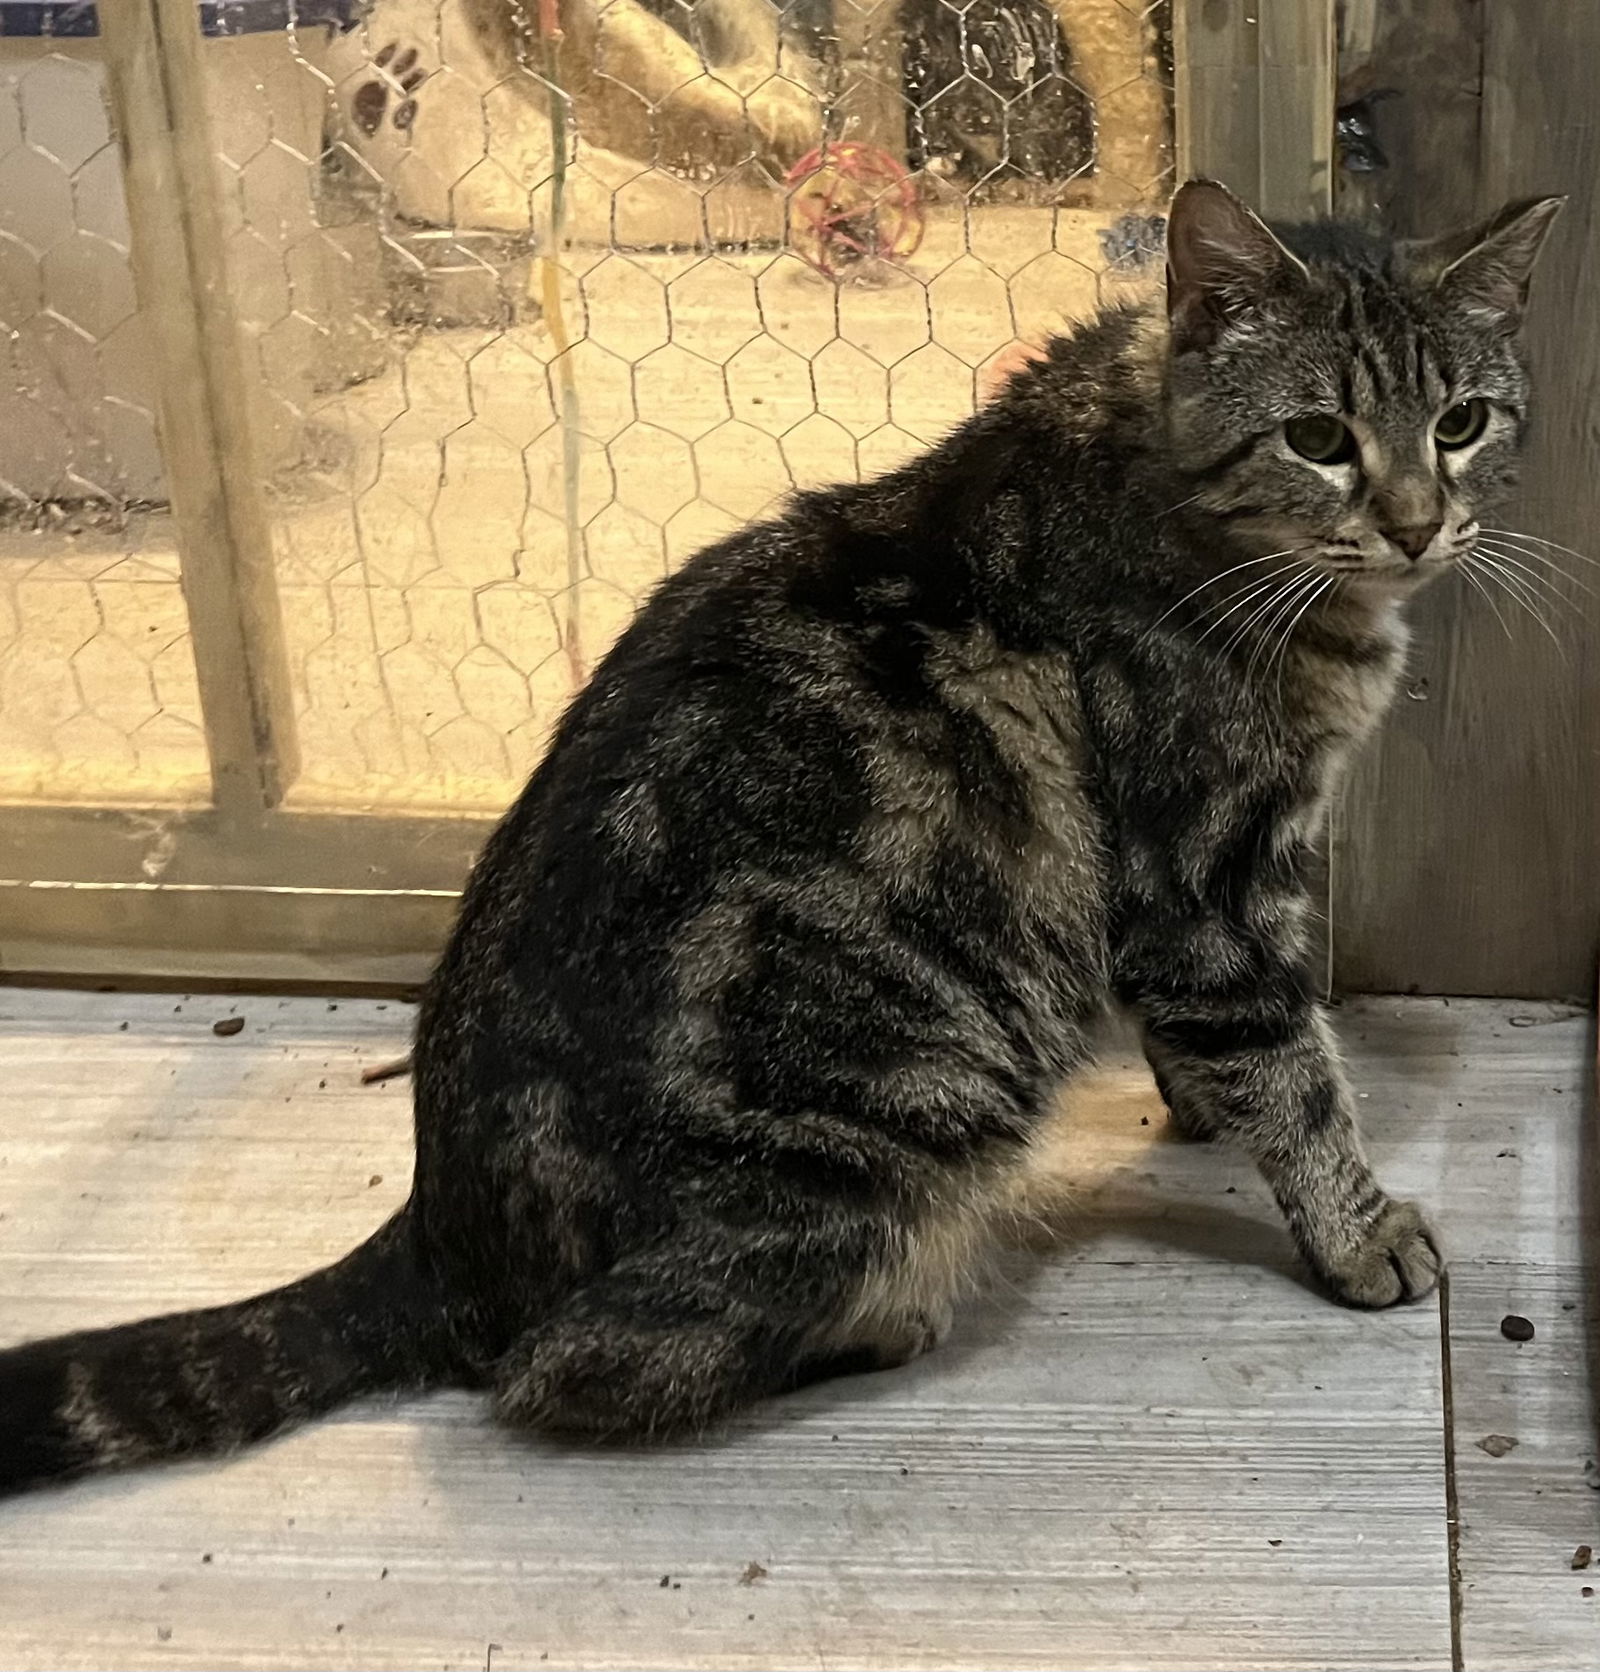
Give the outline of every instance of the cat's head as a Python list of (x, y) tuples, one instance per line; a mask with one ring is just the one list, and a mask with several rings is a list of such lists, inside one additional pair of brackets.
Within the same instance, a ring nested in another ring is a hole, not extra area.
[(1194, 180), (1177, 192), (1168, 224), (1168, 356), (1166, 418), (1172, 456), (1194, 491), (1193, 504), (1251, 553), (1286, 551), (1320, 567), (1381, 586), (1404, 588), (1437, 573), (1472, 546), (1479, 519), (1511, 487), (1526, 408), (1527, 380), (1517, 341), (1531, 270), (1563, 198), (1552, 197), (1511, 205), (1480, 228), (1425, 244), (1401, 245), (1334, 223), (1272, 231), (1220, 184)]

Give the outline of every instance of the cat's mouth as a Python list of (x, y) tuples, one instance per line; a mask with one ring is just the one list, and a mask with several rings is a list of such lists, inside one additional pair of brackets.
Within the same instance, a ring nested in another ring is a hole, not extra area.
[(1472, 551), (1480, 526), (1475, 522), (1464, 525), (1450, 537), (1436, 538), (1425, 550), (1414, 554), (1382, 536), (1374, 536), (1370, 542), (1337, 538), (1318, 542), (1306, 555), (1320, 567), (1339, 576), (1407, 590), (1436, 577)]

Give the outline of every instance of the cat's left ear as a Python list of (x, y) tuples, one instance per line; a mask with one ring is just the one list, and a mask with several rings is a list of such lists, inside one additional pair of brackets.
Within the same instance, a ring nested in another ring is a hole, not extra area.
[(1488, 221), (1476, 227), (1426, 243), (1406, 247), (1408, 263), (1446, 302), (1513, 331), (1520, 323), (1526, 305), (1531, 275), (1556, 215), (1567, 201), (1562, 195), (1509, 203)]
[(1167, 230), (1167, 289), (1171, 344), (1174, 354), (1209, 347), (1229, 326), (1243, 319), (1266, 298), (1306, 278), (1306, 269), (1244, 202), (1216, 181), (1197, 179), (1180, 186), (1171, 204)]

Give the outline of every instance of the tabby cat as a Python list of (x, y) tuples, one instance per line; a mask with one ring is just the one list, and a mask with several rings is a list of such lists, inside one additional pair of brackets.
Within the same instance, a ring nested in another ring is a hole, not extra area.
[(543, 764), (485, 848), (420, 1014), (415, 1044), (417, 1172), (407, 1207), (340, 1264), (242, 1303), (16, 1347), (0, 1355), (0, 1487), (244, 1444), (369, 1390), (484, 1385), (507, 1423), (618, 1440), (697, 1430), (748, 1402), (841, 1369), (896, 1365), (932, 1347), (1030, 1161), (1030, 1143), (1110, 1000), (1132, 1008), (1176, 1126), (1238, 1141), (1260, 1166), (1309, 1269), (1343, 1303), (1382, 1308), (1431, 1290), (1441, 1255), (1421, 1210), (1387, 1196), (1364, 1160), (1336, 1050), (1304, 972), (1304, 860), (1341, 769), (1389, 703), (1405, 653), (1404, 600), (1471, 550), (1481, 514), (1511, 483), (1528, 391), (1516, 341), (1529, 275), (1560, 200), (1514, 205), (1471, 234), (1407, 247), (1332, 222), (1274, 232), (1217, 183), (1195, 181), (1171, 204), (1166, 307), (1118, 307), (1062, 337), (939, 447), (874, 482), (799, 495), (780, 516), (708, 548), (662, 585), (572, 705)]

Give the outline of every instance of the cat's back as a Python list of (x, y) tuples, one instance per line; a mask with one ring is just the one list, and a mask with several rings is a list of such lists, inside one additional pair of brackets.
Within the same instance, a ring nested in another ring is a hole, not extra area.
[(686, 930), (743, 876), (803, 876), (847, 851), (871, 793), (861, 737), (863, 696), (858, 662), (830, 612), (818, 610), (815, 589), (848, 564), (821, 500), (704, 549), (659, 587), (594, 672), (557, 727), (542, 763), (483, 849), (424, 1010), (422, 1035), (481, 1034), (490, 1015), (528, 999), (552, 1017), (604, 1014), (631, 1031), (654, 1013), (667, 984), (666, 969)]
[[(537, 773), (484, 850), (424, 1015), (425, 1040), (514, 1035), (539, 1056), (603, 1033), (638, 1040), (674, 1002), (687, 960), (731, 945), (729, 924), (738, 919), (747, 938), (786, 913), (877, 912), (883, 891), (962, 873), (965, 893), (992, 885), (998, 911), (1008, 890), (1081, 885), (1089, 861), (1073, 759), (1072, 679), (1061, 660), (1008, 645), (980, 570), (998, 493), (1027, 469), (1024, 453), (1003, 417), (971, 428), (945, 448), (876, 482), (797, 497), (782, 515), (701, 552), (659, 588), (574, 701)], [(1041, 847), (1040, 826), (1064, 833)]]

